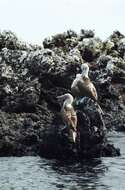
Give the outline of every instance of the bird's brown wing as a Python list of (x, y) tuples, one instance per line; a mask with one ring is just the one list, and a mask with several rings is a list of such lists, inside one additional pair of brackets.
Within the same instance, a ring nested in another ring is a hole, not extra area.
[(71, 114), (71, 119), (72, 123), (71, 124), (73, 129), (76, 131), (77, 125), (77, 116), (75, 111), (74, 110), (73, 108)]
[(68, 109), (70, 108), (64, 108), (66, 109), (62, 109), (61, 114), (64, 122), (67, 126), (68, 127), (74, 129), (76, 132), (77, 122), (77, 118), (76, 113), (73, 108)]
[(69, 108), (66, 108), (66, 107), (62, 109), (61, 114), (62, 112), (62, 117), (64, 122), (68, 128), (69, 132), (69, 135), (74, 142), (75, 144), (76, 140), (77, 132), (76, 126), (77, 128), (77, 116), (75, 111), (73, 107)]
[(97, 92), (92, 82), (88, 79), (86, 80), (82, 80), (78, 81), (77, 85), (79, 89), (81, 98), (83, 96), (84, 96), (92, 98), (94, 101), (97, 101), (98, 97), (97, 96)]
[(91, 94), (94, 100), (97, 101), (98, 99), (98, 97), (96, 89), (94, 85), (92, 84), (94, 83), (90, 83), (89, 86), (89, 88), (91, 92)]

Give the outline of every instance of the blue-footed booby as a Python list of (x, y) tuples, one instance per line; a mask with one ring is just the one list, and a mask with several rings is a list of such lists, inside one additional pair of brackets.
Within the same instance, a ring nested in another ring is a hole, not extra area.
[(62, 119), (64, 123), (68, 129), (70, 133), (71, 135), (72, 133), (72, 139), (74, 143), (76, 142), (77, 130), (77, 118), (76, 111), (75, 111), (73, 106), (72, 104), (74, 99), (72, 95), (68, 93), (65, 94), (60, 96), (57, 96), (57, 98), (59, 101), (63, 101), (63, 104), (61, 109), (61, 113)]
[(98, 97), (96, 89), (94, 85), (91, 81), (88, 75), (89, 71), (89, 67), (87, 63), (85, 63), (81, 65), (82, 74), (81, 72), (81, 74), (77, 74), (75, 79), (74, 80), (71, 85), (71, 89), (72, 95), (76, 98), (81, 98), (85, 96), (90, 98), (94, 100), (96, 102), (100, 112), (103, 114), (103, 112), (101, 108), (98, 103)]

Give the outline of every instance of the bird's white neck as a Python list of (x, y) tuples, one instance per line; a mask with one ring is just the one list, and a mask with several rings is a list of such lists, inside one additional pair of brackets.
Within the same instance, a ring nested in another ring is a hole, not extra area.
[(73, 96), (69, 97), (64, 101), (63, 106), (66, 107), (64, 106), (71, 108), (72, 106), (73, 101), (73, 97), (71, 97)]
[(88, 71), (84, 72), (82, 72), (82, 77), (89, 78), (88, 75)]
[(73, 98), (71, 97), (72, 98), (67, 98), (64, 102), (65, 105), (72, 104), (73, 102)]
[(71, 107), (74, 99), (72, 95), (70, 94), (65, 94), (63, 95), (57, 97), (57, 98), (64, 101), (63, 103), (63, 107), (67, 106), (67, 104), (70, 108)]

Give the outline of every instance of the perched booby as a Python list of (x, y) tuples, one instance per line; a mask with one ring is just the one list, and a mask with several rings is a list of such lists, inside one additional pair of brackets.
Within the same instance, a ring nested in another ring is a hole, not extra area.
[(72, 138), (75, 144), (76, 140), (77, 132), (77, 118), (76, 111), (75, 111), (73, 106), (72, 104), (74, 99), (72, 95), (68, 93), (65, 94), (57, 97), (57, 98), (59, 101), (63, 101), (63, 104), (61, 110), (61, 114), (63, 121), (66, 126), (67, 128), (68, 126), (69, 133), (73, 134), (72, 135)]
[(74, 80), (71, 85), (71, 89), (72, 95), (76, 98), (80, 98), (85, 97), (83, 96), (89, 97), (95, 101), (96, 102), (101, 113), (103, 113), (102, 109), (101, 108), (98, 103), (98, 97), (96, 89), (94, 85), (91, 81), (88, 75), (89, 71), (89, 67), (87, 63), (85, 63), (81, 65), (82, 74), (81, 72), (81, 74), (77, 74), (75, 79)]

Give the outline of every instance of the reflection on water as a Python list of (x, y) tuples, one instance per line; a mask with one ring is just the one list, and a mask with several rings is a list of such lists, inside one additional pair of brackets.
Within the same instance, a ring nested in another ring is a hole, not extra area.
[(19, 158), (13, 157), (8, 158), (4, 157), (5, 158), (0, 158), (0, 190), (124, 190), (125, 188), (125, 134), (121, 133), (115, 133), (117, 134), (111, 135), (110, 139), (116, 146), (121, 148), (122, 156), (113, 158), (108, 158), (94, 159), (90, 161), (83, 161), (80, 163), (72, 163), (67, 161), (67, 163), (61, 162), (54, 160), (50, 160), (42, 159), (38, 157), (23, 157)]

